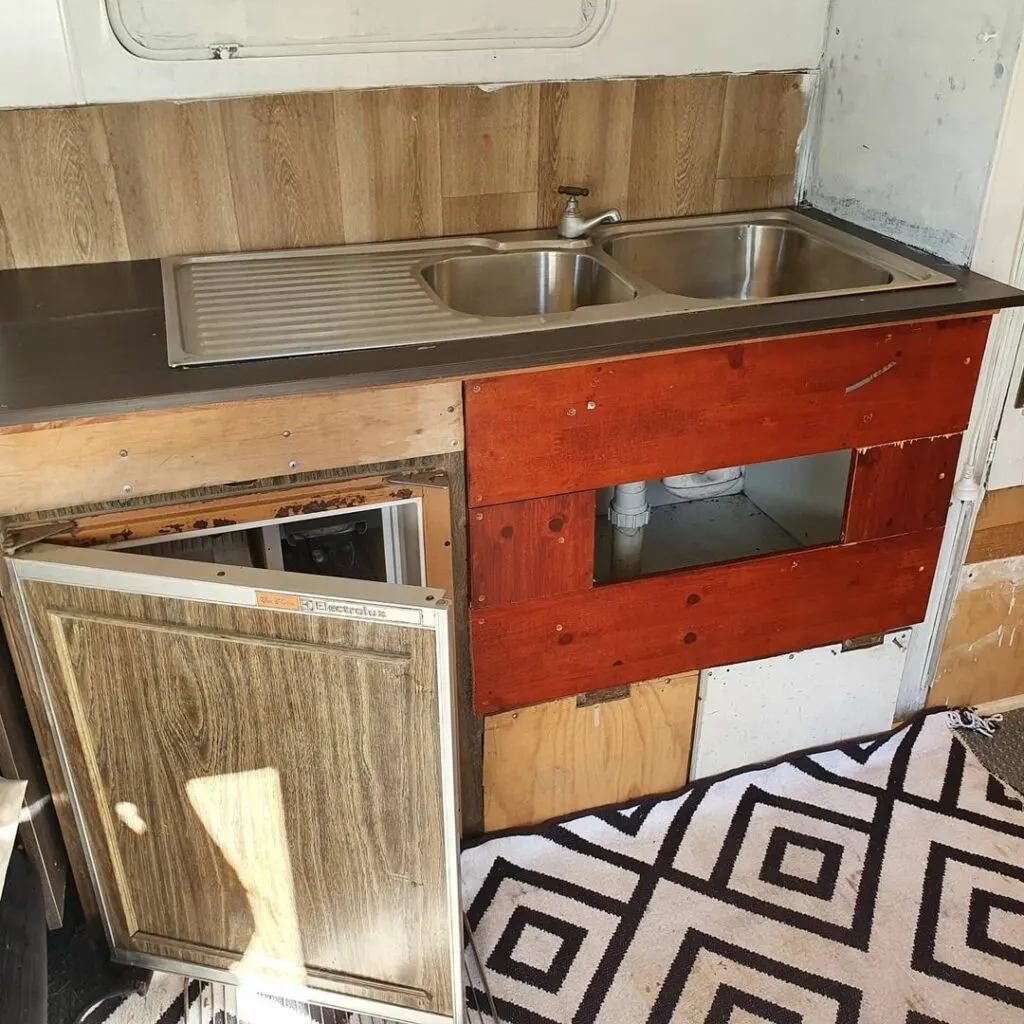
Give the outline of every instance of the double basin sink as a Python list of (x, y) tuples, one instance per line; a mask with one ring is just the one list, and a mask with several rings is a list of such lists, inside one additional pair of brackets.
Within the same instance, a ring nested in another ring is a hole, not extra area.
[(440, 259), (421, 268), (422, 280), (442, 304), (455, 311), (481, 317), (515, 317), (569, 313), (582, 307), (627, 303), (658, 293), (689, 299), (695, 308), (940, 284), (951, 279), (793, 211), (781, 211), (752, 218), (748, 215), (725, 216), (649, 225), (618, 225), (597, 230), (581, 251), (579, 242), (547, 243), (514, 251), (485, 251)]
[(609, 225), (580, 240), (563, 240), (541, 232), (336, 246), (317, 249), (167, 258), (162, 264), (169, 364), (183, 366), (306, 354), (401, 347), (424, 351), (453, 340), (511, 336), (517, 333), (662, 316), (723, 307), (865, 293), (952, 283), (949, 277), (794, 209)]

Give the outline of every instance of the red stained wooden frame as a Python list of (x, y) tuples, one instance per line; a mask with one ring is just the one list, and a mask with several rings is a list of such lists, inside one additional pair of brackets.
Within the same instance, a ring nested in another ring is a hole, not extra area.
[(473, 613), (471, 626), (474, 666), (475, 709), (482, 714), (710, 666), (729, 664), (822, 645), (917, 623), (924, 617), (942, 536), (939, 529), (859, 544), (813, 549), (651, 577), (585, 592)]
[(931, 529), (944, 525), (954, 482), (962, 436), (957, 435), (915, 440), (855, 452), (843, 534), (844, 540), (851, 543)]
[(465, 399), (469, 505), (481, 506), (668, 475), (960, 432), (966, 427), (991, 319), (985, 316), (768, 340), (480, 379), (467, 384)]
[(591, 588), (593, 584), (595, 517), (595, 492), (588, 491), (486, 507), (470, 512), (470, 572), (472, 603), (475, 608), (486, 608)]

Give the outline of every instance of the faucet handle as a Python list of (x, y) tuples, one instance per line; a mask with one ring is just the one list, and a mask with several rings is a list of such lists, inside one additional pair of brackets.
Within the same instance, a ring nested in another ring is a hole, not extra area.
[(587, 197), (590, 193), (589, 188), (574, 186), (560, 185), (557, 189), (557, 193), (575, 198)]

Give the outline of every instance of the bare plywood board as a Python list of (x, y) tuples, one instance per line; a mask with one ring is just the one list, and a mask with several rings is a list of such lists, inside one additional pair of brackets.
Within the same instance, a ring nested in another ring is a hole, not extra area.
[(461, 383), (453, 381), (414, 386), (294, 396), (11, 428), (0, 432), (0, 515), (185, 490), (204, 486), (348, 466), (391, 461), (462, 450)]
[(987, 492), (975, 526), (966, 562), (974, 563), (1011, 558), (1024, 554), (1024, 486)]
[(961, 572), (958, 592), (933, 685), (928, 698), (929, 706), (968, 706), (999, 700), (1024, 692), (1024, 560), (1024, 556), (965, 566)]
[(484, 820), (486, 832), (527, 825), (572, 813), (676, 789), (686, 783), (697, 695), (697, 672), (634, 684), (621, 699), (580, 706), (573, 697), (488, 717), (484, 724)]

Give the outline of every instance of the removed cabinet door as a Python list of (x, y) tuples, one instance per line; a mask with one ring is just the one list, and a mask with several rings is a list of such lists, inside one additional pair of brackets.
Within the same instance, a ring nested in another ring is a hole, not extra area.
[(117, 960), (295, 994), (298, 998), (418, 1024), (461, 1019), (461, 948), (447, 603), (441, 591), (100, 551), (40, 545), (9, 562), (16, 600), (34, 652), (36, 678), (54, 732), (113, 952)]

